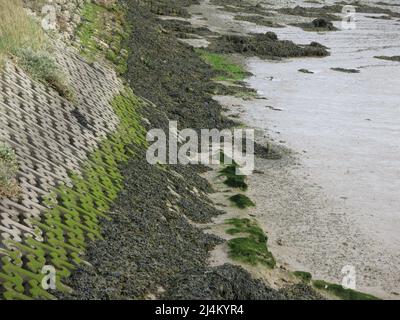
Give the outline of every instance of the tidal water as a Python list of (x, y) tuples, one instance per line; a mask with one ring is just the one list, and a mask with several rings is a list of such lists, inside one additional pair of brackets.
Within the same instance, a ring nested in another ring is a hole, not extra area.
[[(281, 39), (292, 40), (297, 43), (308, 43), (316, 41), (328, 47), (332, 55), (325, 58), (308, 58), (268, 61), (252, 58), (247, 62), (248, 70), (254, 74), (247, 82), (267, 99), (263, 105), (257, 104), (247, 108), (244, 118), (247, 122), (264, 129), (269, 136), (300, 154), (301, 165), (297, 170), (299, 175), (307, 175), (308, 179), (320, 187), (336, 207), (349, 217), (354, 225), (354, 238), (368, 238), (370, 243), (346, 260), (350, 263), (364, 261), (366, 265), (378, 273), (372, 284), (389, 294), (400, 291), (400, 83), (400, 62), (377, 60), (374, 56), (400, 56), (400, 19), (385, 20), (369, 18), (373, 14), (356, 15), (356, 29), (321, 33), (306, 32), (294, 27), (272, 29), (255, 26), (249, 28), (252, 32), (275, 31)], [(330, 68), (357, 69), (360, 73), (347, 73), (335, 71)], [(300, 73), (299, 69), (308, 69), (312, 74)], [(370, 285), (366, 280), (366, 288)]]

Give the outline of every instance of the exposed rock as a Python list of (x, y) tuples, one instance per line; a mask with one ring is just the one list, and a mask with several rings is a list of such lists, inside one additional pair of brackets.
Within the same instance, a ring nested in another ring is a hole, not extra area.
[(324, 18), (318, 18), (312, 21), (312, 25), (316, 28), (324, 28), (329, 29), (333, 28), (333, 23)]

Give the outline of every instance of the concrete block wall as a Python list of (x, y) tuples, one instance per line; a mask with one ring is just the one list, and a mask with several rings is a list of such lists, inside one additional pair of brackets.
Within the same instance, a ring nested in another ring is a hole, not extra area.
[(62, 184), (69, 185), (68, 171), (79, 173), (82, 165), (87, 159), (87, 155), (94, 150), (103, 139), (117, 128), (119, 121), (110, 104), (111, 99), (121, 91), (122, 84), (113, 71), (103, 66), (87, 63), (73, 50), (60, 43), (57, 47), (56, 54), (57, 61), (69, 78), (76, 94), (76, 102), (72, 103), (64, 99), (54, 90), (29, 78), (20, 68), (9, 62), (0, 74), (0, 141), (5, 141), (15, 150), (20, 167), (18, 181), (22, 191), (20, 197), (14, 199), (0, 198), (0, 260), (1, 258), (1, 248), (5, 246), (4, 240), (8, 239), (19, 241), (31, 235), (40, 240), (40, 236), (28, 220), (37, 218), (47, 209), (42, 200), (45, 195), (50, 193), (53, 188)]

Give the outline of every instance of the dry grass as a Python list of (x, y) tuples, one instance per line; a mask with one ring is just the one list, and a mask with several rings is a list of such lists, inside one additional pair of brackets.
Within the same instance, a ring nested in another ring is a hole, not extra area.
[(0, 141), (0, 198), (5, 197), (14, 197), (18, 195), (20, 191), (20, 189), (17, 183), (16, 177), (19, 167), (14, 151), (6, 144)]
[[(67, 99), (72, 100), (74, 95), (64, 74), (59, 68), (50, 53), (51, 49), (50, 43), (44, 31), (41, 27), (39, 23), (29, 16), (24, 7), (22, 0), (0, 0), (0, 68), (6, 57), (11, 56), (15, 58), (18, 65), (33, 78), (46, 84), (52, 87)], [(40, 7), (41, 0), (31, 0), (29, 4)]]
[(43, 50), (46, 46), (46, 38), (41, 26), (30, 17), (28, 15), (24, 8), (21, 0), (0, 0), (0, 60), (11, 54), (15, 54), (18, 49), (31, 47), (34, 50)]

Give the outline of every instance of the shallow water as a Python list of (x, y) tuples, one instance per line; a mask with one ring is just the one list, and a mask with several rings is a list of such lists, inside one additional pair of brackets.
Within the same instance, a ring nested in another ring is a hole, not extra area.
[[(333, 201), (334, 206), (342, 209), (355, 225), (359, 238), (365, 237), (371, 240), (377, 251), (381, 248), (380, 256), (374, 256), (373, 249), (365, 248), (366, 263), (381, 271), (380, 277), (387, 277), (388, 283), (381, 279), (375, 285), (390, 293), (400, 287), (400, 265), (394, 270), (386, 270), (388, 261), (398, 260), (400, 252), (400, 63), (377, 60), (374, 55), (400, 55), (400, 22), (390, 20), (380, 20), (359, 16), (355, 30), (351, 30), (319, 34), (306, 32), (294, 27), (273, 30), (282, 39), (292, 40), (298, 43), (320, 42), (330, 48), (331, 56), (326, 58), (313, 58), (286, 60), (279, 62), (263, 61), (255, 58), (248, 61), (248, 69), (255, 75), (248, 80), (249, 84), (268, 100), (264, 103), (274, 108), (257, 105), (246, 109), (245, 120), (263, 129), (277, 141), (300, 153), (302, 166), (298, 170), (299, 175), (308, 174), (310, 180), (318, 184)], [(333, 71), (334, 67), (352, 68), (359, 69), (360, 73), (356, 74)], [(305, 74), (297, 71), (302, 68), (310, 70), (315, 74)], [(252, 27), (252, 31), (262, 32), (269, 28)], [(347, 257), (351, 264), (353, 258)], [(353, 257), (358, 260), (363, 257)]]

